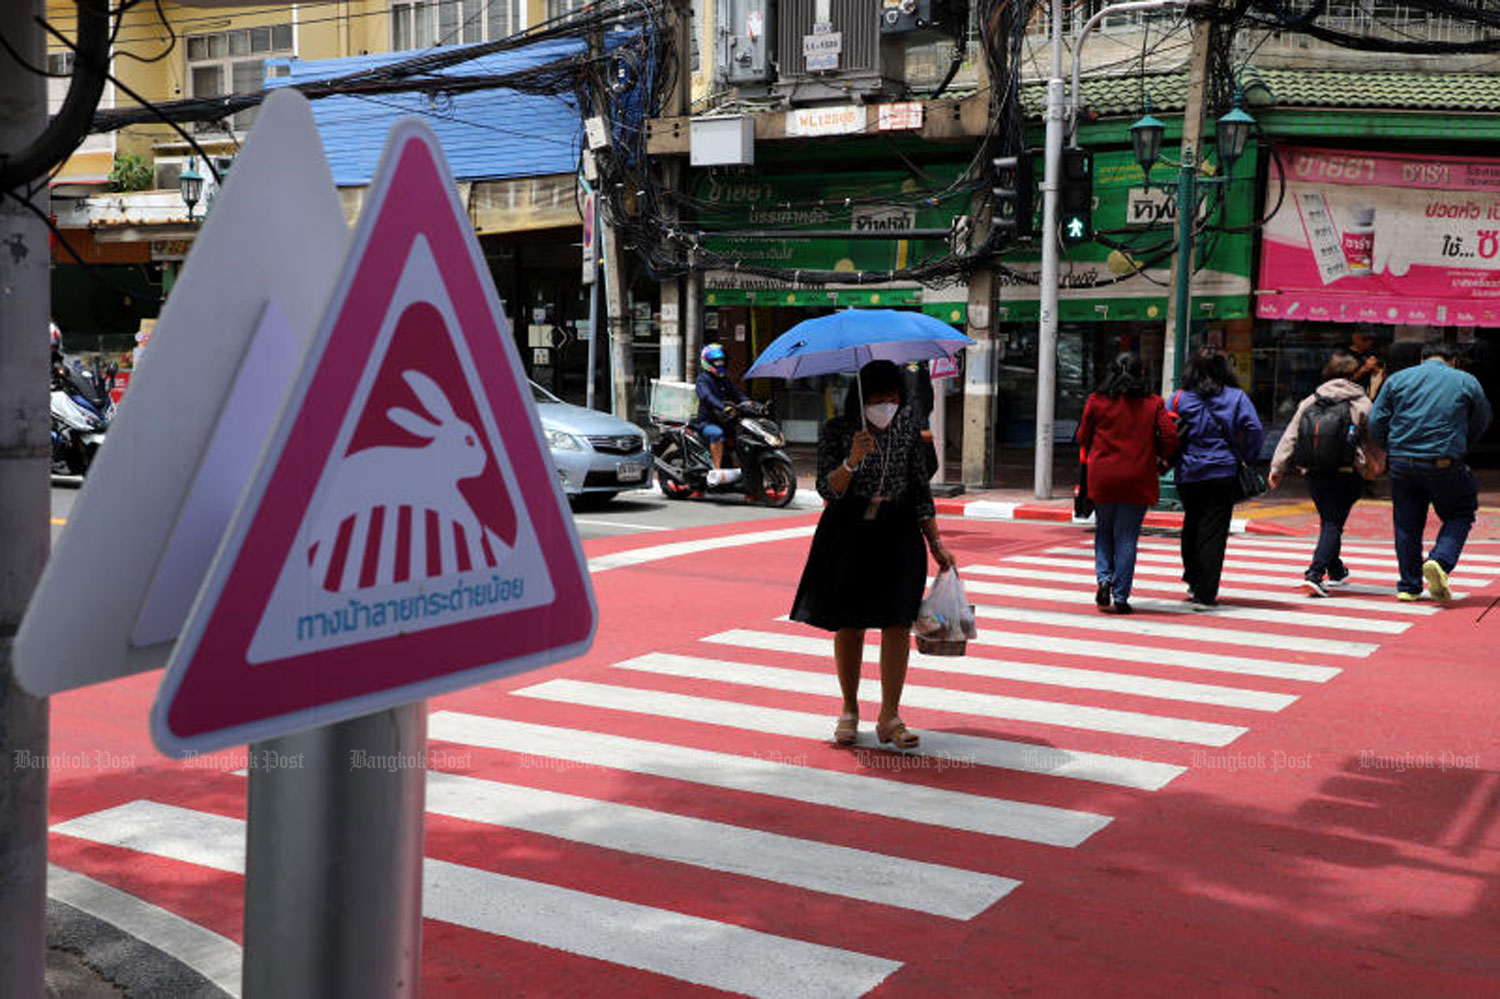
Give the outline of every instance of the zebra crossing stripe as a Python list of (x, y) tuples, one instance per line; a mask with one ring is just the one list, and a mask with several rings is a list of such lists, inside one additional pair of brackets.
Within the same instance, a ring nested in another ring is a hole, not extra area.
[[(1154, 714), (940, 688), (908, 683), (903, 690), (903, 704), (953, 713), (1014, 720), (1169, 741), (1214, 746), (1228, 745), (1249, 730), (1243, 727)], [(734, 682), (814, 694), (829, 694), (830, 678), (813, 672), (650, 652), (616, 666), (664, 674)]]
[[(979, 618), (1001, 619), (1006, 621), (1086, 630), (1103, 631), (1144, 638), (1168, 638), (1176, 641), (1239, 645), (1306, 653), (1360, 658), (1367, 657), (1379, 649), (1379, 644), (1205, 626), (1197, 626), (1138, 617), (1122, 618), (1093, 614), (1081, 614), (1020, 607), (979, 604), (975, 612)], [(977, 641), (990, 642), (991, 633), (981, 630)]]
[[(912, 652), (911, 665), (949, 673), (1119, 693), (1261, 711), (1279, 711), (1297, 700), (1294, 695), (1120, 673), (986, 658), (981, 656), (941, 657)], [(751, 649), (815, 656), (831, 661), (834, 642), (817, 636), (740, 630), (731, 630), (701, 640)], [(866, 644), (864, 656), (865, 662), (879, 662), (879, 644)], [(834, 693), (830, 677), (820, 679), (821, 687), (805, 691), (812, 693)]]
[(241, 997), (242, 950), (238, 943), (170, 911), (105, 883), (50, 863), (47, 869), (47, 897), (105, 922), (187, 966), (234, 999)]
[[(675, 693), (557, 678), (510, 692), (515, 695), (603, 709), (644, 714), (807, 739), (826, 740), (831, 732), (829, 716)], [(979, 765), (1146, 790), (1158, 790), (1187, 770), (1182, 766), (1112, 755), (1071, 750), (1048, 745), (923, 729), (922, 744), (924, 754)], [(871, 745), (869, 726), (860, 735), (860, 744)], [(636, 660), (616, 664), (621, 668), (636, 668)]]
[(441, 710), (429, 717), (429, 736), (434, 739), (537, 756), (759, 794), (881, 816), (889, 815), (891, 795), (899, 792), (909, 821), (1062, 847), (1076, 847), (1110, 822), (1110, 816), (1013, 801), (863, 776), (599, 733)]
[[(1410, 628), (1411, 622), (1364, 617), (1342, 617), (1332, 613), (1316, 613), (1223, 604), (1214, 614), (1215, 619), (1254, 621), (1366, 633), (1399, 634)], [(1083, 583), (1093, 584), (1093, 574), (1043, 574), (1027, 573), (1028, 584), (1041, 581), (1063, 581), (1079, 584), (1067, 589), (1043, 586), (996, 583), (966, 578), (963, 585), (970, 596), (983, 595), (1085, 605), (1090, 613), (1094, 606), (1094, 592), (1082, 588)], [(1162, 601), (1136, 598), (1135, 590), (1151, 589), (1134, 583), (1131, 596), (1132, 606), (1139, 610), (1150, 610), (1187, 619), (1194, 614), (1180, 601)]]
[[(1231, 553), (1226, 554), (1224, 566), (1273, 573), (1282, 573), (1298, 578), (1307, 568), (1307, 560), (1292, 560), (1289, 553), (1281, 562), (1265, 558), (1259, 552)], [(1137, 559), (1180, 563), (1180, 553), (1171, 545), (1142, 544), (1138, 550)], [(1392, 575), (1392, 587), (1397, 569), (1396, 560), (1351, 555), (1342, 559), (1349, 565), (1388, 572)], [(1459, 572), (1483, 576), (1487, 582), (1500, 571), (1500, 566), (1478, 565), (1471, 567), (1462, 563)], [(1091, 553), (1091, 549), (1070, 548), (1047, 549), (1049, 553), (1086, 550)]]
[(644, 564), (668, 558), (697, 554), (707, 551), (809, 537), (815, 532), (815, 524), (797, 527), (760, 531), (642, 547), (593, 557), (587, 563), (590, 572), (595, 573), (617, 568)]
[(633, 854), (671, 861), (960, 920), (973, 918), (1021, 884), (1012, 879), (591, 798), (431, 771), (427, 783), (427, 811), (469, 821), (514, 828)]
[[(852, 999), (865, 994), (901, 967), (898, 961), (783, 937), (721, 922), (525, 880), (429, 858), (424, 863), (423, 911), (426, 917), (480, 931), (656, 973), (703, 986), (766, 999), (799, 999), (806, 996)], [(243, 874), (245, 825), (242, 820), (143, 799), (54, 825), (54, 832), (229, 872)]]
[[(1393, 588), (1375, 590), (1366, 587), (1345, 585), (1340, 591), (1336, 602), (1322, 603), (1310, 600), (1300, 588), (1300, 575), (1294, 581), (1299, 588), (1293, 590), (1286, 577), (1271, 578), (1264, 575), (1229, 571), (1221, 575), (1222, 581), (1280, 584), (1280, 590), (1220, 586), (1220, 597), (1277, 603), (1306, 608), (1309, 613), (1342, 613), (1367, 611), (1402, 616), (1426, 616), (1438, 612), (1432, 605), (1395, 602)], [(1005, 566), (967, 565), (962, 569), (965, 576), (984, 575), (1074, 583), (1086, 587), (1091, 600), (1095, 578), (1092, 557), (1080, 551), (1072, 557), (1017, 556), (1004, 559)], [(1137, 562), (1133, 591), (1169, 592), (1180, 596), (1185, 592), (1178, 569), (1146, 562)], [(1169, 577), (1173, 583), (1159, 582), (1151, 577)], [(1221, 613), (1230, 607), (1222, 605), (1214, 614)], [(1070, 569), (1070, 572), (1053, 572), (1048, 569)]]
[[(1242, 538), (1230, 544), (1231, 550), (1238, 547), (1274, 549), (1281, 548), (1292, 549), (1299, 553), (1311, 556), (1314, 546), (1308, 543), (1292, 540), (1251, 538)], [(1393, 556), (1393, 546), (1389, 542), (1382, 544), (1343, 541), (1340, 551), (1366, 555), (1380, 555)], [(1500, 563), (1500, 553), (1472, 552), (1466, 547), (1461, 558), (1462, 562)]]

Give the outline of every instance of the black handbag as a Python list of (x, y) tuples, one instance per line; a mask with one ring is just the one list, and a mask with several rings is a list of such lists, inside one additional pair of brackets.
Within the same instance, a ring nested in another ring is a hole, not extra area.
[(1211, 414), (1219, 426), (1237, 460), (1237, 466), (1234, 487), (1233, 502), (1238, 503), (1264, 495), (1269, 489), (1267, 480), (1258, 467), (1245, 461), (1235, 450), (1233, 437), (1223, 420), (1216, 414)]
[(1074, 490), (1073, 505), (1073, 515), (1075, 519), (1083, 520), (1093, 515), (1095, 506), (1088, 494), (1088, 461), (1081, 461), (1079, 467), (1079, 478)]

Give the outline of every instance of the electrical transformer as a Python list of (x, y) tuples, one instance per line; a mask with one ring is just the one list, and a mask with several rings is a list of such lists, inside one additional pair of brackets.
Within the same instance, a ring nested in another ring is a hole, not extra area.
[(715, 73), (719, 80), (745, 92), (764, 91), (774, 75), (772, 45), (777, 0), (716, 0), (717, 39), (715, 49)]

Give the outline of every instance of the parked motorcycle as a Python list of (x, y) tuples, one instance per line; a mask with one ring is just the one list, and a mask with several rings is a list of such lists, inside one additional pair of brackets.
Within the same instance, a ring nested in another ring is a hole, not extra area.
[(726, 446), (726, 457), (732, 455), (736, 466), (715, 470), (709, 445), (690, 424), (652, 419), (658, 437), (652, 447), (660, 489), (668, 498), (683, 499), (705, 495), (738, 494), (773, 507), (784, 507), (791, 502), (796, 490), (796, 479), (791, 460), (783, 449), (785, 442), (780, 426), (769, 414), (769, 407), (752, 401), (736, 404), (735, 429), (732, 449)]
[(75, 359), (67, 359), (55, 354), (52, 366), (50, 402), (52, 466), (52, 474), (84, 476), (102, 442), (115, 412), (115, 404), (110, 394), (118, 368), (114, 365), (103, 366), (96, 357), (91, 366), (85, 366)]

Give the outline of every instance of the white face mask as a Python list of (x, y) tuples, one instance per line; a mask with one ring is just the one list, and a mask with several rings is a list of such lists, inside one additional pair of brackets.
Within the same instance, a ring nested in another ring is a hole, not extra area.
[(865, 417), (870, 424), (877, 429), (885, 429), (891, 422), (900, 407), (896, 403), (873, 404), (865, 406)]

